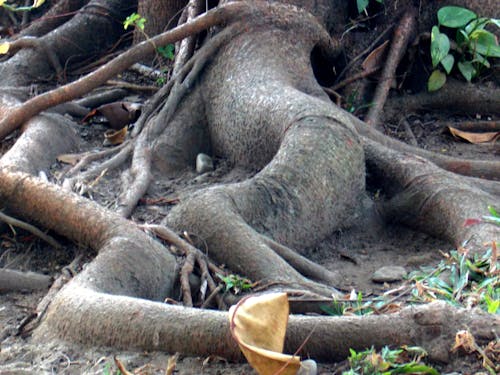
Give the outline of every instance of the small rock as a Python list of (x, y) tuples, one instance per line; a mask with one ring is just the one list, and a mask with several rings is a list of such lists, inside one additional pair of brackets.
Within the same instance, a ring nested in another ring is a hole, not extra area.
[(316, 375), (317, 373), (317, 365), (315, 361), (311, 359), (306, 360), (300, 362), (301, 365), (297, 375)]
[(199, 153), (197, 156), (196, 161), (196, 169), (197, 173), (201, 174), (209, 171), (213, 171), (214, 169), (213, 161), (211, 157), (203, 153)]
[(379, 283), (399, 281), (403, 279), (407, 274), (405, 268), (400, 266), (385, 266), (375, 271), (372, 277), (372, 281)]

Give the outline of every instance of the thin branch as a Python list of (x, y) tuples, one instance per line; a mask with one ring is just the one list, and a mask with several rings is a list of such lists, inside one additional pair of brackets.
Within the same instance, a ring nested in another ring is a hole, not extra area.
[(29, 224), (19, 220), (7, 215), (0, 211), (0, 221), (2, 221), (9, 225), (15, 226), (23, 229), (29, 232), (38, 237), (56, 249), (62, 248), (62, 245), (57, 242), (54, 238), (44, 233), (33, 225)]

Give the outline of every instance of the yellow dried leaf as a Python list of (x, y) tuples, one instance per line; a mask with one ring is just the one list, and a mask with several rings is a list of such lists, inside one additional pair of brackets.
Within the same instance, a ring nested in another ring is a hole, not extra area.
[(279, 373), (285, 375), (295, 375), (300, 367), (300, 357), (288, 355), (282, 353), (288, 320), (289, 310), (288, 298), (286, 293), (271, 293), (258, 296), (253, 296), (244, 299), (230, 309), (229, 316), (231, 332), (249, 363), (260, 375), (268, 375)]
[(45, 1), (46, 0), (35, 0), (33, 6), (31, 7), (36, 8), (42, 5)]
[(500, 132), (483, 132), (479, 133), (463, 131), (450, 126), (448, 128), (450, 132), (454, 137), (462, 139), (474, 144), (480, 143), (484, 143), (495, 142), (500, 136)]
[(3, 54), (9, 53), (8, 52), (10, 47), (10, 43), (9, 42), (5, 42), (0, 44), (0, 55)]
[(126, 136), (128, 131), (126, 126), (119, 130), (110, 130), (106, 131), (104, 135), (105, 137), (105, 145), (118, 145), (124, 142)]

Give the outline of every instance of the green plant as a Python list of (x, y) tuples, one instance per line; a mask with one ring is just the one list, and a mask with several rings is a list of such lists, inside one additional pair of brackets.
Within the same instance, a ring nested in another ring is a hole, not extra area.
[(379, 354), (374, 348), (360, 352), (350, 349), (349, 363), (351, 368), (350, 370), (342, 373), (344, 375), (381, 375), (404, 374), (417, 374), (440, 375), (437, 371), (431, 367), (421, 363), (420, 362), (423, 357), (427, 355), (424, 349), (417, 347), (403, 347), (393, 350), (387, 347), (383, 347)]
[(228, 291), (232, 290), (235, 294), (239, 294), (240, 292), (250, 290), (252, 287), (252, 282), (249, 280), (238, 275), (230, 274), (226, 276), (220, 274), (216, 274), (225, 286), (225, 291)]
[(376, 299), (365, 301), (363, 300), (363, 296), (361, 292), (358, 292), (355, 299), (348, 300), (344, 301), (334, 300), (330, 303), (325, 305), (321, 305), (320, 308), (322, 311), (329, 315), (335, 316), (350, 315), (369, 315), (380, 309), (387, 302), (382, 299)]
[(104, 368), (103, 370), (103, 374), (105, 375), (122, 375), (121, 371), (117, 369), (115, 373), (113, 374), (113, 372), (109, 363), (107, 363)]
[(162, 56), (167, 59), (172, 60), (174, 60), (175, 56), (174, 52), (175, 50), (175, 46), (172, 44), (168, 44), (164, 46), (162, 46), (157, 48), (157, 52)]
[[(468, 9), (455, 6), (446, 6), (439, 9), (437, 15), (439, 24), (432, 27), (430, 48), (433, 70), (428, 80), (428, 91), (435, 91), (441, 88), (446, 82), (446, 74), (450, 74), (455, 64), (455, 60), (458, 59), (456, 66), (464, 78), (469, 82), (479, 74), (484, 68), (490, 68), (489, 58), (500, 58), (500, 48), (495, 35), (486, 29), (486, 25), (494, 25), (500, 28), (500, 19), (481, 18)], [(452, 44), (447, 34), (441, 32), (440, 27), (444, 27), (455, 30), (455, 38)], [(439, 65), (443, 68), (445, 73), (440, 70)]]
[(124, 28), (125, 30), (129, 28), (131, 26), (133, 26), (144, 32), (144, 28), (146, 21), (146, 19), (139, 14), (134, 12), (135, 13), (133, 13), (126, 17), (125, 21), (123, 22)]
[(415, 281), (415, 288), (411, 291), (415, 301), (426, 302), (438, 299), (443, 300), (455, 306), (478, 306), (489, 313), (500, 314), (500, 264), (497, 257), (496, 244), (492, 243), (492, 247), (480, 256), (476, 255), (471, 259), (465, 254), (461, 254), (457, 251), (453, 251), (436, 268), (424, 268), (420, 271), (414, 272), (410, 275), (410, 279)]
[(18, 7), (10, 5), (5, 3), (5, 0), (0, 0), (0, 7), (2, 7), (10, 11), (16, 12), (27, 11), (31, 11), (32, 9), (40, 7), (44, 2), (45, 4), (45, 0), (34, 0), (34, 1), (33, 5), (29, 6), (24, 6)]
[[(356, 1), (358, 12), (359, 13), (365, 12), (367, 7), (368, 7), (369, 3), (370, 0), (356, 0)], [(379, 3), (383, 3), (383, 0), (374, 0)]]

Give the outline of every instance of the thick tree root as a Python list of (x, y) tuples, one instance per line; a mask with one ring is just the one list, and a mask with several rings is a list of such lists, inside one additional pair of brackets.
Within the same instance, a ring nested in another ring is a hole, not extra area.
[(24, 272), (8, 269), (0, 269), (0, 293), (15, 291), (32, 291), (36, 290), (47, 289), (52, 281), (51, 276), (30, 272)]
[(488, 213), (487, 205), (500, 206), (500, 197), (486, 193), (462, 177), (442, 170), (430, 162), (411, 154), (402, 154), (386, 148), (372, 141), (365, 139), (365, 147), (368, 168), (374, 178), (381, 182), (385, 192), (388, 196), (388, 201), (381, 204), (380, 209), (386, 220), (397, 221), (426, 232), (438, 237), (447, 239), (457, 247), (465, 246), (472, 253), (482, 253), (491, 242), (500, 240), (500, 227), (491, 223), (480, 223), (470, 226), (465, 226), (467, 219), (479, 219)]

